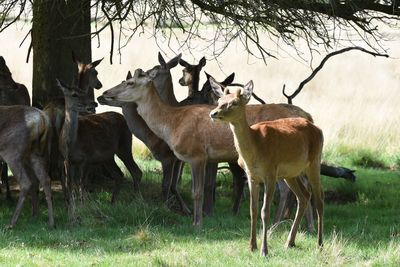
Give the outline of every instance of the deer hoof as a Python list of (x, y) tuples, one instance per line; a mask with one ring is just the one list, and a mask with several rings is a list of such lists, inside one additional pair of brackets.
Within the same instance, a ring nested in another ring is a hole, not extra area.
[(264, 251), (263, 248), (260, 252), (260, 256), (262, 257), (266, 257), (268, 254), (268, 250), (265, 249)]

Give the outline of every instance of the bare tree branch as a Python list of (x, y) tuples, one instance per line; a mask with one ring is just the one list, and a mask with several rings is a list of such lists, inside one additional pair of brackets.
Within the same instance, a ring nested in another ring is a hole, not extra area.
[(294, 93), (290, 95), (286, 95), (285, 88), (287, 86), (283, 85), (282, 94), (288, 99), (288, 103), (292, 105), (292, 100), (300, 93), (304, 86), (314, 78), (318, 72), (322, 69), (324, 65), (328, 60), (330, 58), (339, 54), (340, 54), (353, 50), (358, 50), (371, 55), (375, 57), (377, 56), (384, 57), (388, 58), (389, 56), (386, 54), (374, 53), (376, 52), (369, 51), (361, 47), (348, 47), (328, 54), (314, 70), (309, 77), (308, 77), (300, 83), (298, 87), (294, 92)]

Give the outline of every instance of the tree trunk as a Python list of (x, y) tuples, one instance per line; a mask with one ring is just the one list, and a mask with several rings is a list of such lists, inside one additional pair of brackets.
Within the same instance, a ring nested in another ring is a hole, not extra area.
[[(72, 50), (84, 62), (91, 62), (90, 7), (90, 0), (37, 0), (33, 2), (33, 19), (32, 34), (33, 56), (33, 64), (32, 105), (41, 108), (45, 106), (48, 101), (54, 97), (63, 95), (61, 91), (56, 85), (55, 78), (63, 80), (66, 84), (72, 84), (77, 74), (77, 68), (72, 59)], [(93, 91), (90, 93), (93, 98)]]

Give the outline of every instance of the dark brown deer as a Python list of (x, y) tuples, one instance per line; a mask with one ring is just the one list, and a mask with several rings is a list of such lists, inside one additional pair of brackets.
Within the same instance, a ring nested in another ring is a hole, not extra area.
[(206, 60), (203, 56), (197, 65), (191, 65), (181, 58), (179, 61), (179, 64), (184, 67), (183, 71), (183, 75), (181, 79), (179, 79), (179, 84), (183, 86), (187, 86), (188, 88), (188, 97), (192, 97), (195, 93), (199, 92), (199, 87), (200, 73), (202, 68), (206, 65)]
[[(124, 116), (131, 132), (148, 147), (151, 152), (156, 159), (161, 162), (162, 169), (163, 173), (162, 186), (163, 197), (166, 202), (169, 198), (169, 194), (172, 193), (175, 197), (179, 204), (182, 212), (186, 214), (190, 214), (190, 212), (178, 191), (177, 186), (178, 177), (180, 176), (180, 163), (178, 159), (173, 153), (167, 144), (163, 140), (156, 136), (143, 119), (137, 112), (137, 106), (135, 103), (123, 102), (111, 99), (106, 99), (101, 96), (98, 99), (99, 103), (112, 106), (121, 107)], [(146, 72), (148, 76), (152, 78), (156, 89), (161, 98), (164, 102), (174, 106), (179, 104), (174, 95), (171, 75), (170, 70), (177, 65), (181, 56), (180, 54), (167, 62), (165, 60), (159, 52), (158, 56), (159, 64)], [(129, 72), (127, 79), (131, 78), (130, 73)]]
[[(241, 167), (246, 170), (251, 198), (250, 202), (251, 224), (251, 230), (250, 247), (252, 251), (257, 249), (256, 234), (257, 217), (259, 197), (259, 185), (264, 183), (264, 201), (261, 214), (263, 229), (262, 239), (261, 256), (266, 256), (268, 252), (267, 243), (267, 232), (270, 215), (270, 208), (276, 184), (279, 179), (283, 179), (296, 196), (298, 202), (296, 216), (288, 237), (287, 247), (294, 247), (295, 239), (299, 225), (307, 207), (311, 194), (306, 187), (297, 177), (304, 172), (311, 186), (313, 198), (316, 206), (318, 217), (318, 245), (323, 246), (323, 192), (320, 179), (320, 166), (323, 143), (322, 131), (305, 118), (289, 118), (257, 123), (250, 127), (246, 117), (246, 105), (250, 100), (253, 88), (252, 80), (248, 84), (236, 90), (225, 89), (225, 94), (219, 99), (218, 106), (210, 112), (210, 117), (217, 121), (228, 122), (234, 138), (235, 147), (239, 155), (238, 162)], [(220, 87), (211, 80), (211, 86)]]
[[(235, 162), (237, 159), (237, 154), (234, 147), (232, 134), (227, 125), (220, 123), (212, 123), (208, 115), (215, 106), (201, 105), (193, 105), (181, 107), (170, 106), (162, 101), (155, 88), (152, 78), (145, 72), (139, 69), (135, 73), (134, 77), (104, 92), (103, 95), (106, 101), (111, 101), (134, 102), (138, 105), (137, 111), (152, 131), (154, 132), (167, 143), (177, 157), (191, 166), (193, 183), (192, 192), (192, 196), (194, 200), (194, 225), (199, 227), (202, 223), (202, 214), (204, 190), (204, 177), (205, 167), (207, 162)], [(291, 105), (279, 104), (269, 104), (267, 105), (251, 105), (247, 107), (249, 120), (253, 122), (260, 121), (260, 116), (266, 120), (272, 120), (278, 118), (304, 116), (302, 117), (311, 118), (309, 114), (297, 107)]]
[(133, 180), (134, 188), (137, 189), (142, 175), (141, 171), (133, 159), (131, 150), (132, 144), (132, 136), (122, 115), (115, 112), (108, 112), (78, 117), (78, 113), (93, 108), (93, 105), (87, 103), (84, 97), (86, 92), (77, 87), (73, 88), (60, 83), (58, 83), (65, 96), (65, 119), (60, 133), (59, 146), (60, 151), (64, 159), (64, 163), (66, 174), (66, 186), (68, 194), (71, 194), (73, 179), (77, 179), (81, 186), (87, 175), (88, 166), (101, 164), (105, 166), (114, 179), (115, 183), (111, 201), (114, 202), (117, 194), (120, 189), (120, 184), (122, 177), (121, 172), (114, 159), (114, 155), (118, 156), (126, 166), (131, 175)]
[[(27, 88), (22, 84), (18, 83), (13, 80), (12, 75), (3, 57), (0, 55), (0, 106), (19, 105), (23, 105), (30, 106), (30, 97)], [(6, 163), (0, 160), (1, 170), (1, 181), (5, 184), (6, 188), (6, 198), (11, 201), (11, 195), (8, 180), (8, 168)]]
[(48, 207), (48, 225), (50, 228), (54, 227), (53, 207), (51, 197), (51, 190), (50, 179), (46, 171), (47, 166), (49, 143), (48, 143), (50, 124), (48, 117), (40, 110), (32, 107), (16, 105), (18, 106), (0, 106), (0, 156), (9, 166), (12, 172), (17, 179), (19, 183), (20, 190), (18, 202), (10, 223), (7, 227), (11, 228), (15, 226), (28, 193), (30, 192), (32, 197), (32, 214), (36, 217), (38, 210), (38, 182), (40, 182), (45, 194)]

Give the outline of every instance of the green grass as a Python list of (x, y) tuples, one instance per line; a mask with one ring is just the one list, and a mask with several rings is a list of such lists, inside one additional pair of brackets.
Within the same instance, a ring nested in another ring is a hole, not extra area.
[[(12, 230), (0, 229), (0, 266), (261, 266), (267, 263), (272, 266), (398, 266), (400, 262), (400, 206), (399, 202), (400, 172), (377, 169), (357, 168), (358, 180), (354, 184), (341, 180), (323, 177), (325, 191), (333, 192), (330, 196), (350, 196), (347, 203), (338, 204), (332, 199), (326, 198), (325, 221), (325, 246), (321, 251), (316, 248), (316, 233), (307, 233), (304, 227), (299, 231), (296, 241), (297, 248), (289, 249), (283, 248), (292, 222), (287, 220), (270, 232), (268, 241), (270, 254), (266, 259), (259, 256), (259, 252), (249, 252), (248, 243), (250, 227), (248, 194), (238, 216), (231, 215), (231, 179), (228, 173), (221, 171), (218, 178), (217, 201), (213, 217), (205, 217), (203, 229), (197, 230), (192, 228), (191, 219), (170, 211), (163, 203), (160, 194), (161, 173), (159, 165), (153, 161), (137, 160), (145, 173), (142, 181), (140, 194), (131, 191), (131, 181), (126, 181), (115, 206), (109, 205), (110, 195), (106, 190), (99, 190), (91, 194), (83, 207), (79, 208), (78, 213), (81, 219), (79, 224), (69, 225), (61, 192), (54, 192), (54, 198), (57, 228), (53, 230), (46, 228), (47, 214), (45, 202), (41, 201), (39, 217), (34, 219), (30, 217), (29, 201), (27, 201), (16, 227)], [(9, 220), (15, 207), (15, 202), (11, 205), (1, 200), (0, 207), (0, 223), (3, 227)], [(191, 204), (189, 172), (186, 168), (180, 188), (186, 201)]]

